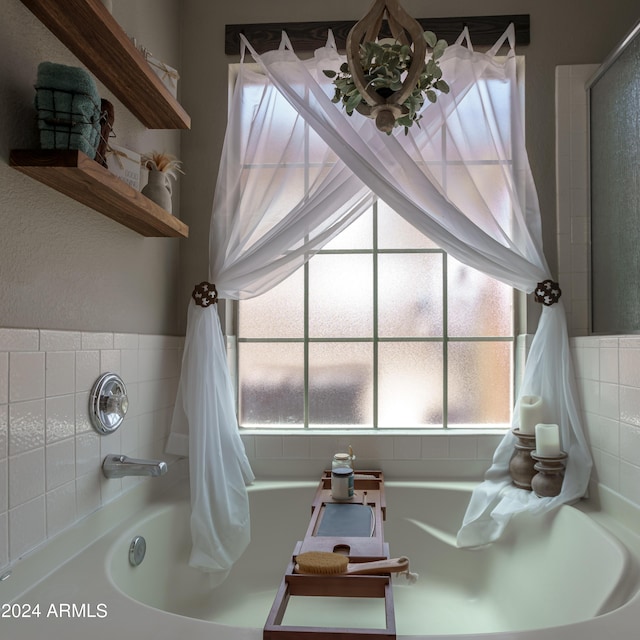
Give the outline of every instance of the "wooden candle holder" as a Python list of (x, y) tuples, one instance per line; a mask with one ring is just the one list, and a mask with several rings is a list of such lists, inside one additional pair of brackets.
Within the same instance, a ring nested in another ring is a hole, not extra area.
[(514, 484), (519, 488), (531, 490), (533, 477), (537, 474), (534, 467), (535, 463), (532, 457), (532, 452), (535, 451), (536, 443), (535, 435), (522, 433), (519, 429), (513, 428), (512, 432), (516, 437), (517, 440), (514, 451), (509, 463), (509, 471)]
[(554, 497), (560, 494), (564, 477), (565, 461), (568, 456), (566, 452), (561, 452), (556, 456), (541, 456), (531, 451), (531, 458), (536, 461), (533, 467), (537, 472), (532, 481), (532, 489), (538, 497)]

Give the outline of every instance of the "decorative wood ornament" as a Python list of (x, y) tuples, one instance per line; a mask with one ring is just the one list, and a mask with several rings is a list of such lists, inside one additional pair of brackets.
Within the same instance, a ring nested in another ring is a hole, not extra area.
[[(361, 104), (357, 111), (368, 117), (375, 118), (377, 128), (387, 134), (393, 129), (396, 119), (407, 113), (408, 109), (402, 105), (410, 95), (418, 80), (424, 67), (427, 50), (427, 46), (421, 25), (401, 7), (399, 0), (375, 0), (370, 10), (349, 32), (346, 45), (347, 60), (355, 85), (367, 104)], [(360, 47), (362, 43), (375, 41), (381, 29), (385, 15), (393, 36), (399, 43), (412, 46), (413, 54), (411, 63), (401, 89), (385, 98), (366, 84), (360, 60)]]

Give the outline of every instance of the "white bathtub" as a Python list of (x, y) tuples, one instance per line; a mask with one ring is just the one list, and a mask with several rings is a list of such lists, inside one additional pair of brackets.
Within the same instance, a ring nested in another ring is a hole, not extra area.
[[(399, 637), (449, 638), (494, 638), (507, 639), (600, 640), (607, 637), (636, 638), (640, 615), (638, 557), (592, 517), (569, 506), (545, 517), (518, 516), (498, 543), (480, 550), (459, 550), (453, 541), (469, 498), (472, 483), (387, 481), (387, 517), (384, 534), (393, 555), (409, 555), (412, 570), (421, 574), (415, 586), (394, 578), (396, 624)], [(261, 639), (263, 626), (296, 541), (304, 537), (317, 482), (260, 481), (251, 488), (252, 543), (223, 585), (212, 590), (206, 575), (187, 566), (189, 550), (189, 510), (184, 487), (176, 489), (143, 509), (129, 496), (130, 510), (140, 512), (115, 526), (107, 512), (96, 515), (101, 522), (92, 531), (111, 525), (111, 529), (38, 583), (14, 598), (1, 596), (36, 578), (38, 566), (47, 572), (46, 548), (14, 567), (12, 578), (0, 584), (0, 602), (15, 602), (0, 619), (0, 639), (25, 640), (37, 637), (102, 640), (120, 637), (210, 640)], [(285, 624), (324, 625), (329, 618), (337, 626), (385, 626), (381, 601), (314, 598), (311, 608), (303, 599), (290, 603)], [(136, 568), (127, 561), (130, 542), (135, 535), (143, 535), (148, 545), (145, 560)], [(79, 536), (87, 522), (75, 528), (57, 545), (82, 547)], [(38, 604), (40, 617), (26, 615)]]

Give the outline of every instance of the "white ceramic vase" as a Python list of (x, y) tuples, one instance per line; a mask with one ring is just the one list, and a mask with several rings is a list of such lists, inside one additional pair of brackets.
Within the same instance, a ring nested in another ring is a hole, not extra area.
[(142, 189), (141, 193), (171, 214), (172, 211), (172, 202), (171, 197), (172, 193), (169, 175), (163, 172), (151, 169), (149, 172), (147, 185)]

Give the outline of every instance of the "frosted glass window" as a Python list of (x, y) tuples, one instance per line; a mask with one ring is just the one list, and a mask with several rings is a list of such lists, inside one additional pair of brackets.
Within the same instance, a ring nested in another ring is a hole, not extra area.
[(380, 201), (377, 206), (378, 216), (378, 247), (381, 249), (434, 249), (438, 247), (428, 238), (422, 234), (416, 232), (415, 228), (404, 220), (387, 205)]
[[(502, 233), (501, 228), (506, 227), (511, 217), (510, 200), (503, 167), (499, 165), (491, 165), (467, 166), (455, 165), (447, 168), (449, 179), (454, 181), (456, 188), (448, 194), (452, 201), (463, 210), (468, 212), (467, 216), (482, 228), (496, 237), (501, 239)], [(498, 212), (499, 217), (496, 224), (492, 212)]]
[(511, 392), (511, 379), (512, 343), (506, 342), (453, 342), (449, 344), (448, 357), (448, 426), (474, 426), (483, 424), (507, 427), (510, 421), (510, 413), (512, 401)]
[[(268, 92), (273, 116), (271, 120), (272, 130), (261, 132), (256, 130), (252, 125), (253, 111), (249, 103), (243, 121), (243, 129), (249, 138), (249, 157), (255, 157), (258, 149), (261, 156), (269, 165), (276, 166), (280, 163), (303, 163), (305, 159), (307, 128), (306, 124), (284, 97), (272, 91)], [(247, 91), (251, 91), (251, 97), (256, 103), (264, 99), (262, 87), (247, 85)], [(299, 144), (290, 144), (290, 122), (294, 119), (298, 122), (293, 132), (294, 140)], [(282, 130), (283, 136), (273, 135), (275, 131)]]
[(367, 427), (373, 426), (373, 348), (371, 343), (359, 343), (342, 342), (338, 343), (313, 343), (309, 345), (309, 426), (340, 426), (344, 425)]
[(443, 253), (435, 254), (381, 254), (378, 260), (378, 298), (379, 336), (384, 337), (410, 337), (443, 336)]
[[(304, 274), (302, 270), (298, 270), (282, 282), (264, 294), (244, 301), (240, 306), (238, 322), (240, 335), (252, 338), (302, 338), (304, 334)], [(277, 309), (277, 321), (272, 321), (275, 309)]]
[(315, 256), (309, 264), (309, 335), (313, 338), (344, 337), (365, 337), (372, 335), (373, 323), (373, 270), (371, 255), (359, 255), (321, 254)]
[[(457, 262), (403, 223), (402, 218), (378, 202), (355, 223), (313, 257), (306, 266), (265, 295), (239, 303), (239, 339), (240, 425), (324, 428), (349, 427), (389, 429), (497, 425), (507, 428), (512, 404), (513, 350), (513, 289)], [(407, 248), (383, 248), (379, 245), (393, 236), (400, 242), (405, 235)]]
[(266, 425), (275, 427), (304, 426), (304, 360), (303, 345), (298, 343), (262, 343), (240, 342), (238, 346), (239, 394), (239, 420), (243, 426)]
[(303, 181), (305, 177), (305, 170), (301, 168), (299, 173), (300, 179), (286, 187), (284, 180), (279, 177), (285, 174), (276, 167), (254, 167), (245, 171), (259, 172), (259, 179), (253, 178), (252, 182), (253, 190), (246, 189), (244, 201), (247, 208), (256, 207), (258, 202), (268, 202), (269, 206), (265, 208), (266, 213), (255, 231), (246, 242), (246, 247), (249, 247), (258, 239), (282, 219), (282, 212), (293, 207), (304, 194)]
[(362, 215), (354, 222), (326, 245), (324, 249), (329, 251), (338, 250), (371, 250), (373, 246), (373, 240), (372, 211), (368, 211)]
[(441, 343), (389, 342), (379, 344), (378, 423), (380, 427), (393, 428), (404, 428), (441, 426), (443, 422), (443, 351)]
[(513, 332), (513, 314), (512, 309), (513, 289), (488, 276), (468, 267), (449, 257), (447, 270), (448, 288), (448, 317), (449, 335), (458, 337), (489, 336), (510, 336)]
[[(455, 113), (447, 120), (448, 128), (446, 147), (446, 156), (448, 161), (456, 161), (464, 157), (465, 161), (476, 160), (483, 162), (494, 161), (501, 157), (511, 157), (511, 147), (510, 132), (512, 123), (508, 84), (497, 81), (492, 81), (491, 96), (499, 96), (500, 88), (504, 87), (502, 100), (498, 97), (491, 100), (492, 106), (497, 118), (491, 123), (493, 131), (490, 137), (484, 128), (479, 127), (473, 130), (468, 127), (462, 127), (459, 123), (474, 118), (474, 114), (482, 110), (482, 100), (489, 100), (486, 96), (480, 99), (480, 94), (487, 93), (485, 82), (479, 82), (466, 94), (464, 98), (457, 106)], [(496, 153), (494, 140), (500, 140), (504, 149), (504, 154)], [(490, 117), (487, 112), (483, 110), (483, 117)], [(476, 137), (469, 141), (469, 135)]]

